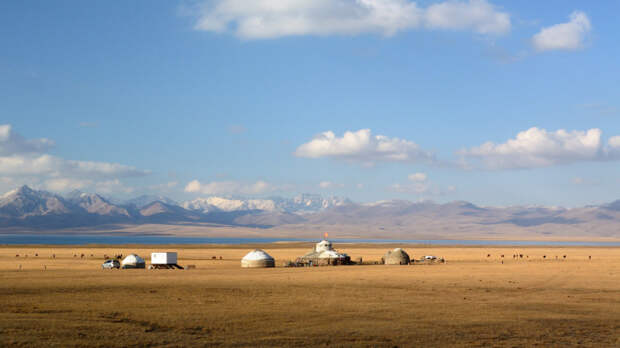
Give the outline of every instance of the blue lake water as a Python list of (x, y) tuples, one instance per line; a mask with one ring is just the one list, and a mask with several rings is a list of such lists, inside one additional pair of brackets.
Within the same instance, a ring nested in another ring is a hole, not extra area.
[[(30, 245), (41, 244), (66, 245), (108, 244), (112, 245), (127, 244), (238, 244), (261, 243), (270, 243), (282, 241), (301, 242), (316, 242), (316, 239), (257, 238), (224, 238), (157, 236), (149, 235), (145, 236), (95, 235), (44, 235), (22, 234), (0, 234), (0, 245)], [(525, 241), (503, 240), (398, 240), (376, 239), (329, 239), (335, 243), (375, 243), (379, 244), (392, 243), (438, 245), (458, 245), (519, 246), (620, 246), (620, 242), (560, 241)]]

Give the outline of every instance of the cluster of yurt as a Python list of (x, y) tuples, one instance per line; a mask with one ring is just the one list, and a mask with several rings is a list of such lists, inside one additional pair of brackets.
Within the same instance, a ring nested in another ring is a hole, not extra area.
[[(351, 262), (351, 258), (347, 254), (336, 251), (333, 247), (332, 243), (326, 239), (315, 244), (312, 251), (300, 257), (294, 262), (290, 261), (284, 263), (285, 267), (317, 266), (330, 265), (339, 265), (362, 264), (360, 257), (358, 262)], [(274, 258), (264, 251), (259, 249), (255, 249), (244, 256), (241, 260), (241, 267), (246, 268), (260, 268), (275, 267), (275, 262)], [(387, 251), (381, 259), (381, 264), (388, 265), (412, 265), (414, 261), (406, 251), (401, 248), (395, 248), (395, 249)], [(424, 258), (415, 262), (426, 263)], [(444, 258), (439, 259), (433, 257), (441, 262), (445, 262)]]
[(140, 268), (144, 269), (146, 265), (145, 260), (139, 256), (135, 254), (130, 254), (123, 259), (121, 263), (121, 268), (123, 269), (127, 269)]
[(410, 257), (403, 249), (399, 248), (394, 249), (389, 251), (382, 257), (382, 263), (388, 265), (408, 265), (411, 261)]
[(264, 251), (259, 249), (255, 249), (244, 256), (241, 260), (241, 267), (246, 268), (264, 268), (275, 267), (275, 261), (273, 257), (272, 257)]
[(338, 251), (334, 250), (331, 242), (327, 240), (322, 240), (321, 242), (317, 243), (312, 251), (299, 258), (296, 263), (307, 265), (343, 265), (352, 263), (350, 258), (347, 254), (336, 252)]

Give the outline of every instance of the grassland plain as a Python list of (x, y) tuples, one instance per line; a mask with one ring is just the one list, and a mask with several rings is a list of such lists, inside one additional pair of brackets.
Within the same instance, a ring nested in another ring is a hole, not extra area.
[[(312, 247), (307, 243), (276, 243), (267, 245), (121, 246), (0, 246), (0, 346), (7, 346), (336, 346), (569, 346), (574, 345), (608, 347), (620, 346), (620, 248), (570, 247), (460, 247), (401, 245), (415, 258), (429, 254), (446, 257), (447, 264), (408, 266), (367, 265), (303, 268), (245, 269), (239, 267), (239, 259), (252, 248), (261, 247), (276, 258), (277, 264), (300, 256)], [(151, 251), (178, 250), (180, 264), (195, 264), (197, 269), (183, 271), (101, 270), (103, 255), (137, 253), (147, 258)], [(366, 262), (378, 261), (384, 252), (395, 245), (341, 244), (338, 249)], [(513, 259), (514, 253), (523, 253), (523, 259)]]

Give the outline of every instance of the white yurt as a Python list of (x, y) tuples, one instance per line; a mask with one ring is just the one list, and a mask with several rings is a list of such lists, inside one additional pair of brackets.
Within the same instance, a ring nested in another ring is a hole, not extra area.
[(241, 259), (241, 267), (246, 268), (258, 268), (275, 267), (275, 261), (273, 257), (272, 257), (264, 251), (259, 249), (257, 249), (250, 252)]
[(130, 254), (123, 259), (121, 263), (121, 268), (125, 269), (134, 268), (145, 268), (145, 260), (139, 256), (135, 254)]

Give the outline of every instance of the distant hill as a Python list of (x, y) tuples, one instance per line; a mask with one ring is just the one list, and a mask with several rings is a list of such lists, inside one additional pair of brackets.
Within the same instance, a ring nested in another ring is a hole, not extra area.
[(161, 196), (141, 196), (119, 204), (111, 201), (96, 193), (73, 192), (65, 197), (50, 192), (34, 190), (25, 185), (0, 196), (0, 228), (31, 230), (56, 229), (116, 224), (180, 224), (187, 225), (208, 223), (229, 226), (257, 227), (293, 231), (304, 229), (318, 231), (338, 230), (347, 231), (347, 235), (378, 236), (389, 238), (426, 235), (430, 237), (479, 235), (500, 236), (508, 231), (513, 235), (522, 232), (529, 235), (578, 236), (590, 236), (620, 238), (620, 200), (606, 204), (576, 208), (528, 206), (498, 207), (480, 207), (468, 202), (460, 201), (443, 204), (397, 200), (360, 204), (343, 198), (304, 194), (291, 198), (273, 197), (265, 199), (253, 199), (212, 197), (200, 198), (180, 203)]

